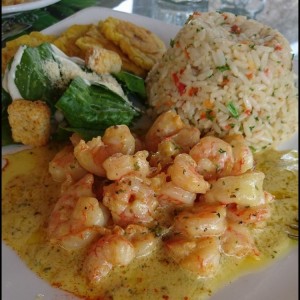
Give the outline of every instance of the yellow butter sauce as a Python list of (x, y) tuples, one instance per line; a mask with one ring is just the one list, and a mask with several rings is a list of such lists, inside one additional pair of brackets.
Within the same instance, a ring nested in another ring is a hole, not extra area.
[(274, 150), (270, 150), (256, 156), (256, 168), (266, 173), (265, 189), (275, 195), (276, 199), (272, 204), (272, 216), (264, 229), (252, 228), (257, 246), (261, 253), (260, 259), (250, 258), (239, 260), (235, 258), (223, 256), (220, 270), (214, 278), (206, 279), (197, 279), (187, 272), (181, 269), (163, 254), (163, 250), (158, 250), (149, 257), (137, 259), (128, 266), (115, 268), (101, 283), (98, 287), (89, 286), (81, 273), (82, 263), (86, 250), (69, 252), (59, 247), (48, 243), (46, 233), (47, 221), (59, 194), (59, 185), (53, 182), (48, 172), (48, 164), (58, 150), (58, 146), (53, 145), (46, 147), (37, 148), (5, 156), (8, 163), (2, 172), (2, 239), (25, 261), (29, 268), (52, 285), (72, 293), (85, 299), (126, 299), (141, 300), (145, 299), (196, 300), (207, 299), (218, 289), (241, 275), (266, 265), (290, 251), (297, 243), (286, 236), (286, 224), (291, 223), (298, 213), (298, 183), (297, 168), (298, 156), (297, 152), (278, 152)]

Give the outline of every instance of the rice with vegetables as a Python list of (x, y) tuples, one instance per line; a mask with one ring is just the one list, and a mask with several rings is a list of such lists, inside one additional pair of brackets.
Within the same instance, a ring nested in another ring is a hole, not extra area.
[(151, 70), (146, 80), (149, 103), (155, 115), (170, 109), (175, 109), (185, 122), (196, 126), (201, 130), (201, 134), (211, 134), (221, 137), (229, 134), (242, 133), (253, 150), (261, 150), (271, 145), (274, 146), (290, 137), (297, 130), (298, 122), (298, 103), (292, 64), (293, 57), (289, 43), (279, 32), (256, 21), (250, 20), (243, 16), (236, 16), (230, 13), (208, 12), (210, 13), (194, 13), (189, 20), (170, 43), (170, 47), (160, 61)]

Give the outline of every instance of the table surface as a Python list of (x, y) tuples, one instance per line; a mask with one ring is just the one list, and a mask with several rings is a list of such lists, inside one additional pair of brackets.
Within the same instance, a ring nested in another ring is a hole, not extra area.
[[(159, 19), (163, 14), (157, 10), (161, 9), (157, 6), (157, 0), (127, 0), (123, 1), (117, 0), (62, 0), (47, 7), (15, 14), (2, 14), (2, 48), (5, 44), (5, 42), (16, 37), (28, 32), (41, 30), (65, 18), (79, 10), (89, 6), (101, 6), (124, 12), (132, 13)], [(291, 45), (295, 56), (298, 56), (298, 26), (299, 22), (298, 15), (298, 0), (266, 0), (265, 8), (256, 17), (256, 19), (276, 29), (280, 32), (287, 38)], [(216, 10), (220, 4), (218, 0), (209, 0), (208, 10)], [(24, 24), (28, 25), (23, 27), (19, 24)]]

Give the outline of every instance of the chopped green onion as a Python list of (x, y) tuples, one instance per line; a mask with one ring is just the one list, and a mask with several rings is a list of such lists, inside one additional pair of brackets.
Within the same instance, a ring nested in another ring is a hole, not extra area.
[(232, 101), (227, 104), (227, 108), (230, 113), (233, 116), (231, 117), (237, 118), (239, 117), (239, 113), (233, 102)]

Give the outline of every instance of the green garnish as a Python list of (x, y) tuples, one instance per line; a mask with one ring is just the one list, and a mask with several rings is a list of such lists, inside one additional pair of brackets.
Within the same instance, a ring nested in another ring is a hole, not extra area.
[(232, 117), (237, 118), (239, 117), (239, 113), (233, 102), (232, 101), (227, 104), (227, 108), (229, 112), (232, 116)]
[(227, 71), (225, 70), (230, 70), (230, 68), (228, 64), (226, 64), (222, 66), (217, 66), (216, 69), (222, 72)]

